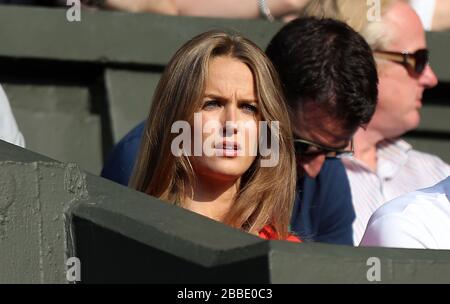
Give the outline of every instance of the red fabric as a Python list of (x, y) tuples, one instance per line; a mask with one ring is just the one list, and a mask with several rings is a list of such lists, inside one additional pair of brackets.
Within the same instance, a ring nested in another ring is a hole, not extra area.
[[(275, 231), (270, 225), (267, 225), (260, 231), (259, 236), (260, 237), (267, 240), (277, 240), (279, 239), (276, 232)], [(301, 243), (302, 242), (300, 238), (292, 234), (289, 234), (287, 238), (285, 240), (293, 242)]]

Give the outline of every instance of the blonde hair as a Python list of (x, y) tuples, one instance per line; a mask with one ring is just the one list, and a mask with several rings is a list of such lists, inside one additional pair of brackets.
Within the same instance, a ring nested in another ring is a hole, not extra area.
[(338, 19), (338, 14), (339, 10), (338, 6), (337, 1), (320, 0), (310, 0), (301, 12), (300, 17), (306, 17), (327, 18)]
[[(342, 21), (346, 23), (362, 35), (373, 50), (378, 49), (385, 49), (392, 37), (391, 32), (387, 30), (383, 21), (379, 20), (369, 21), (368, 14), (370, 6), (363, 0), (311, 0), (303, 12), (303, 16), (314, 16), (320, 18), (332, 18)], [(378, 0), (380, 7), (380, 16), (381, 20), (390, 7), (397, 2), (405, 0)]]
[[(202, 34), (189, 41), (178, 50), (167, 66), (156, 89), (144, 133), (139, 153), (130, 184), (135, 189), (160, 198), (174, 204), (182, 205), (189, 192), (185, 185), (193, 185), (196, 177), (192, 167), (187, 156), (176, 157), (171, 152), (171, 143), (175, 136), (170, 132), (172, 123), (180, 120), (192, 122), (194, 113), (199, 110), (208, 74), (209, 63), (214, 57), (227, 56), (238, 59), (249, 67), (253, 74), (262, 120), (269, 122), (269, 131), (279, 138), (279, 163), (274, 167), (261, 167), (260, 162), (262, 157), (258, 156), (250, 167), (240, 179), (238, 191), (231, 208), (221, 221), (231, 226), (257, 235), (267, 225), (271, 225), (282, 239), (287, 237), (292, 209), (295, 196), (296, 174), (295, 157), (292, 140), (292, 134), (287, 111), (281, 91), (278, 77), (270, 61), (256, 45), (247, 39), (237, 34), (230, 34), (220, 31), (211, 31)], [(272, 121), (279, 121), (279, 132), (274, 132), (270, 127)]]

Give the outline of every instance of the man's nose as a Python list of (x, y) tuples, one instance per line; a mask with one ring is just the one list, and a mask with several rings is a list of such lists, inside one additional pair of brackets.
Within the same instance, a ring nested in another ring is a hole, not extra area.
[(431, 88), (435, 87), (438, 83), (438, 79), (430, 65), (427, 65), (424, 71), (420, 77), (419, 80), (420, 84), (424, 86), (426, 88)]
[(304, 171), (309, 177), (313, 178), (317, 177), (325, 161), (326, 157), (322, 154), (317, 154), (319, 155), (302, 157), (300, 160), (300, 164), (302, 167)]

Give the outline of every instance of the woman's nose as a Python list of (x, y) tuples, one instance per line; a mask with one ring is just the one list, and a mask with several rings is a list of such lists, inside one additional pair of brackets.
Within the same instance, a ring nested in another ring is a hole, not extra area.
[(237, 131), (237, 109), (233, 106), (229, 106), (225, 108), (225, 112), (223, 124), (224, 132), (226, 135), (235, 134)]

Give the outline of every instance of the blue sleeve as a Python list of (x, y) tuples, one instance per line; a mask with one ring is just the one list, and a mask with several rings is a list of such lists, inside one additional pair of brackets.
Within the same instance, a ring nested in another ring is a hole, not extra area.
[(120, 184), (127, 186), (129, 182), (134, 166), (137, 156), (145, 124), (141, 123), (127, 134), (116, 146), (114, 146), (107, 159), (101, 172), (101, 176)]
[(353, 245), (353, 232), (352, 225), (355, 218), (355, 213), (352, 202), (350, 188), (348, 178), (344, 167), (342, 163), (339, 159), (327, 159), (318, 177), (314, 179), (305, 177), (298, 187), (302, 187), (299, 197), (297, 197), (291, 224), (295, 232), (309, 240), (333, 244)]

